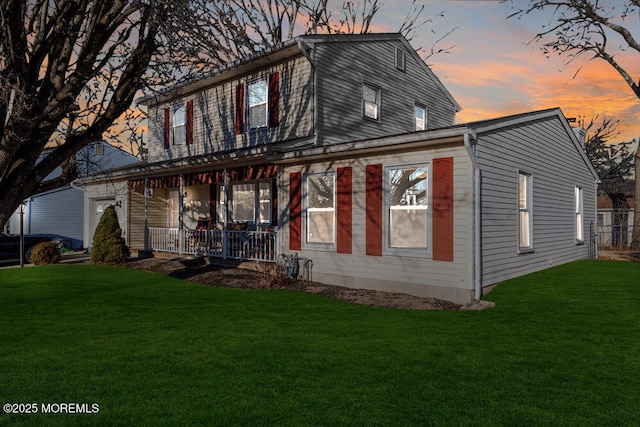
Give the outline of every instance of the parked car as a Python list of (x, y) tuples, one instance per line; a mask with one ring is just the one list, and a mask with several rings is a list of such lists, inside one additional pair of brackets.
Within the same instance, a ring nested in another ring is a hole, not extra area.
[[(20, 235), (0, 233), (0, 260), (20, 260)], [(30, 262), (31, 252), (34, 246), (41, 242), (54, 241), (60, 250), (62, 247), (62, 240), (48, 235), (34, 234), (24, 235), (24, 262)]]

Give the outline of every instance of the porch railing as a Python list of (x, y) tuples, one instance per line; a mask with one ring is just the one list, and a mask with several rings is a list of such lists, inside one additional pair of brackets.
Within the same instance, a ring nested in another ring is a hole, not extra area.
[(277, 232), (260, 230), (254, 231), (214, 230), (195, 230), (167, 228), (153, 228), (149, 227), (149, 245), (151, 250), (173, 253), (199, 255), (224, 258), (275, 262), (277, 258), (276, 238)]

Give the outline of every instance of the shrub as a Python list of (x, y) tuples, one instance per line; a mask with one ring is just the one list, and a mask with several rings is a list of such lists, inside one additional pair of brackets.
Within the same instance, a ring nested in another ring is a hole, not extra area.
[(117, 263), (125, 261), (130, 255), (129, 248), (126, 246), (118, 220), (117, 214), (114, 206), (108, 206), (105, 210), (99, 222), (94, 234), (91, 252), (91, 261), (94, 263)]
[(52, 241), (48, 241), (46, 242), (42, 242), (35, 245), (31, 248), (29, 258), (30, 262), (36, 265), (41, 265), (54, 264), (59, 262), (61, 258), (60, 250), (58, 248), (56, 243)]

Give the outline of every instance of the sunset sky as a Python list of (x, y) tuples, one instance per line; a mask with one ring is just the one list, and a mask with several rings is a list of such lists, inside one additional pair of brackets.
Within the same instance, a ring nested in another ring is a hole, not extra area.
[[(432, 56), (426, 61), (464, 109), (456, 116), (459, 123), (560, 106), (566, 117), (582, 116), (589, 119), (597, 115), (621, 119), (620, 134), (615, 143), (640, 137), (640, 101), (617, 73), (603, 60), (589, 60), (586, 56), (567, 65), (562, 57), (545, 58), (540, 49), (540, 44), (528, 43), (545, 22), (549, 22), (551, 14), (538, 14), (525, 21), (506, 17), (514, 11), (508, 5), (495, 1), (467, 0), (422, 0), (426, 7), (421, 17), (425, 18), (437, 16), (442, 11), (445, 16), (434, 18), (433, 24), (429, 24), (420, 29), (411, 41), (414, 48), (430, 49), (433, 42), (454, 28), (459, 27), (439, 44), (440, 47), (454, 46), (449, 53)], [(411, 4), (410, 0), (386, 0), (374, 31), (397, 31)], [(636, 80), (640, 76), (640, 57), (636, 54), (620, 52), (617, 56)], [(635, 16), (624, 22), (636, 37), (640, 37), (640, 20)], [(611, 45), (618, 46), (619, 42), (610, 40)], [(522, 0), (516, 0), (515, 4), (523, 4)]]

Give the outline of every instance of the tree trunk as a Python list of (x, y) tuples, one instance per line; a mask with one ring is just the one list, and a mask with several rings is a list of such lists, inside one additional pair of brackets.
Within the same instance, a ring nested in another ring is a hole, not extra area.
[(607, 193), (612, 202), (613, 213), (612, 216), (612, 241), (611, 243), (613, 248), (625, 248), (629, 246), (628, 235), (628, 227), (629, 207), (625, 193)]
[(640, 143), (636, 152), (635, 163), (635, 180), (634, 203), (634, 211), (633, 232), (631, 245), (631, 249), (640, 251)]

